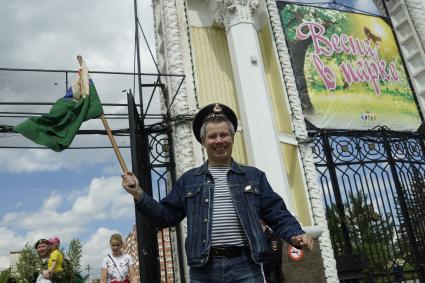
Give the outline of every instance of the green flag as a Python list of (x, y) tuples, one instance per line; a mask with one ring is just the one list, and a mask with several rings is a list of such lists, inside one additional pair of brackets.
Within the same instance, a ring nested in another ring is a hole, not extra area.
[(99, 117), (103, 112), (101, 103), (92, 80), (88, 78), (88, 71), (83, 61), (79, 61), (82, 67), (79, 71), (77, 79), (71, 87), (67, 91), (67, 96), (56, 101), (48, 114), (37, 117), (31, 117), (15, 127), (14, 131), (20, 133), (27, 138), (38, 144), (43, 145), (55, 151), (59, 152), (69, 147), (82, 123), (87, 120)]

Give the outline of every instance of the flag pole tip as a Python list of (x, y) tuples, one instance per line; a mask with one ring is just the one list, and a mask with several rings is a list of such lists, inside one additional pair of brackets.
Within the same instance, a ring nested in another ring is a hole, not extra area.
[(77, 55), (77, 60), (78, 60), (80, 65), (82, 65), (82, 56), (81, 55)]

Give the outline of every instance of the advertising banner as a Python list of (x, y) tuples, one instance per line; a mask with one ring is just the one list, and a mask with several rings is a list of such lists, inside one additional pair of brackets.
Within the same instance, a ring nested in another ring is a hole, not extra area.
[(285, 34), (304, 114), (309, 122), (318, 128), (364, 130), (371, 129), (376, 126), (385, 126), (395, 131), (416, 131), (421, 123), (421, 119), (400, 53), (391, 27), (383, 18), (367, 15), (336, 10), (306, 6), (284, 2), (277, 2), (281, 21)]

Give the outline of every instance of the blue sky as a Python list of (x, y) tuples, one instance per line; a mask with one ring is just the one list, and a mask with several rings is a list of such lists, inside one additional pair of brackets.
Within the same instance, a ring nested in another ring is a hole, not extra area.
[[(122, 189), (120, 183), (121, 170), (111, 149), (87, 150), (67, 150), (61, 153), (40, 149), (0, 149), (0, 264), (0, 270), (9, 267), (9, 253), (20, 249), (27, 243), (33, 244), (40, 237), (58, 236), (66, 248), (71, 239), (78, 238), (83, 242), (83, 266), (90, 264), (94, 276), (98, 276), (102, 258), (109, 252), (108, 239), (113, 232), (120, 232), (125, 236), (130, 232), (134, 219), (133, 201)], [(57, 0), (32, 1), (16, 0), (12, 1), (0, 0), (0, 25), (2, 29), (2, 39), (0, 43), (0, 67), (18, 68), (77, 69), (76, 55), (82, 54), (90, 70), (133, 72), (134, 34), (133, 1), (99, 0), (77, 0), (73, 1)], [(41, 101), (52, 102), (64, 95), (63, 76), (49, 74), (0, 72), (0, 101)], [(100, 97), (103, 102), (125, 103), (126, 99), (121, 91), (132, 87), (132, 79), (93, 76)], [(154, 49), (151, 2), (139, 0), (139, 10), (142, 25)], [(107, 137), (102, 136), (78, 136), (72, 146), (91, 145), (108, 145)], [(0, 134), (0, 145), (33, 145), (16, 135)], [(142, 47), (142, 72), (155, 72), (146, 48)], [(370, 0), (340, 1), (353, 4), (357, 7), (376, 11)], [(0, 111), (48, 111), (42, 108), (0, 106)], [(124, 120), (109, 121), (113, 129), (129, 127)], [(15, 125), (22, 120), (1, 117), (0, 124)], [(83, 125), (84, 129), (101, 128), (99, 121), (91, 121)], [(128, 150), (122, 150), (129, 169), (131, 164)], [(123, 109), (105, 108), (105, 112), (119, 112)], [(128, 145), (128, 140), (120, 139), (119, 144)]]

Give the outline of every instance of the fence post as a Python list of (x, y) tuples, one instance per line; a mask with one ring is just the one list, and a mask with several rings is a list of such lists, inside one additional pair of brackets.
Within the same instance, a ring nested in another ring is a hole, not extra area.
[[(151, 168), (150, 161), (150, 153), (148, 141), (148, 134), (144, 128), (144, 121), (139, 116), (136, 106), (134, 102), (134, 98), (130, 90), (127, 94), (129, 119), (130, 135), (132, 166), (132, 170), (139, 180), (140, 185), (144, 192), (152, 196)], [(160, 267), (158, 251), (157, 229), (148, 221), (146, 217), (136, 210), (136, 225), (139, 261), (139, 267), (141, 283), (160, 283)]]

